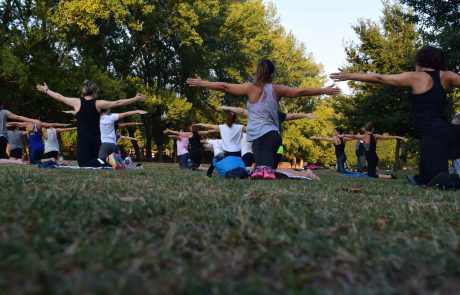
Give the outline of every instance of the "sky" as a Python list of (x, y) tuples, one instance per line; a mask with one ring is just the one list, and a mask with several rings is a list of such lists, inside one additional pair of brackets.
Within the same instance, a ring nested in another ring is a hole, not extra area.
[[(328, 74), (336, 71), (338, 67), (345, 63), (345, 58), (344, 43), (353, 40), (357, 40), (356, 36), (351, 26), (357, 23), (361, 18), (379, 21), (382, 14), (383, 5), (380, 0), (270, 0), (277, 8), (282, 24), (288, 31), (292, 31), (298, 40), (305, 44), (308, 52), (312, 53), (316, 62), (323, 64), (324, 72)], [(339, 85), (345, 93), (349, 93), (350, 91), (345, 82), (341, 82)]]

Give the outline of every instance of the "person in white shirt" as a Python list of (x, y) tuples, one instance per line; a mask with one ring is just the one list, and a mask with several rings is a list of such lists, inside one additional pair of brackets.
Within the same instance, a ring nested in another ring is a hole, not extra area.
[(101, 139), (101, 145), (99, 150), (98, 159), (105, 161), (106, 158), (113, 153), (117, 154), (118, 152), (117, 140), (115, 130), (115, 122), (130, 116), (137, 115), (137, 114), (142, 115), (147, 114), (147, 111), (139, 110), (133, 111), (117, 114), (111, 114), (110, 109), (106, 109), (101, 111), (100, 123)]

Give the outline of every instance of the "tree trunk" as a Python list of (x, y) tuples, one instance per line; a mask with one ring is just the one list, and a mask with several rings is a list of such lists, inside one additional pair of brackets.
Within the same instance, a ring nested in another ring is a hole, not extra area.
[(401, 141), (400, 139), (397, 139), (396, 143), (395, 152), (394, 168), (399, 169), (401, 168), (400, 159)]
[(161, 113), (157, 113), (153, 115), (154, 128), (152, 128), (153, 138), (157, 146), (158, 152), (158, 160), (159, 162), (163, 162), (163, 139), (164, 137), (161, 119)]
[(151, 121), (150, 121), (148, 116), (143, 118), (142, 117), (143, 124), (144, 122), (146, 140), (145, 147), (145, 156), (147, 159), (151, 159), (152, 157), (152, 145), (151, 126)]

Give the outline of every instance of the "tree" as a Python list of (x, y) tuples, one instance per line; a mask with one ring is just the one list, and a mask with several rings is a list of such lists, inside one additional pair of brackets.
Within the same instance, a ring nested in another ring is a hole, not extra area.
[[(418, 35), (415, 29), (415, 24), (404, 16), (408, 13), (401, 5), (391, 5), (385, 1), (380, 24), (367, 20), (360, 20), (358, 24), (352, 27), (361, 41), (357, 44), (350, 42), (346, 47), (347, 62), (346, 70), (352, 72), (376, 72), (385, 74), (405, 72), (413, 70), (413, 58), (417, 48)], [(337, 112), (344, 114), (340, 123), (356, 130), (369, 121), (373, 122), (377, 131), (405, 136), (413, 134), (413, 130), (409, 108), (409, 102), (407, 98), (407, 89), (355, 82), (349, 82), (350, 87), (354, 90), (353, 97), (343, 97), (337, 100), (336, 106)], [(398, 140), (395, 151), (395, 166), (399, 166), (399, 156), (402, 143)]]

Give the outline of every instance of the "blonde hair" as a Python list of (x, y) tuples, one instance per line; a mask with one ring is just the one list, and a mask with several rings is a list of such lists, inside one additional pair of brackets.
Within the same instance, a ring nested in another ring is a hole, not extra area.
[(83, 96), (92, 96), (95, 98), (97, 97), (99, 90), (99, 86), (95, 83), (91, 81), (87, 80), (86, 80), (83, 82), (81, 94)]
[(275, 68), (273, 64), (270, 60), (266, 59), (262, 59), (259, 63), (257, 67), (257, 69), (254, 80), (254, 84), (259, 86), (263, 86), (264, 85), (272, 82), (274, 71), (275, 73)]

